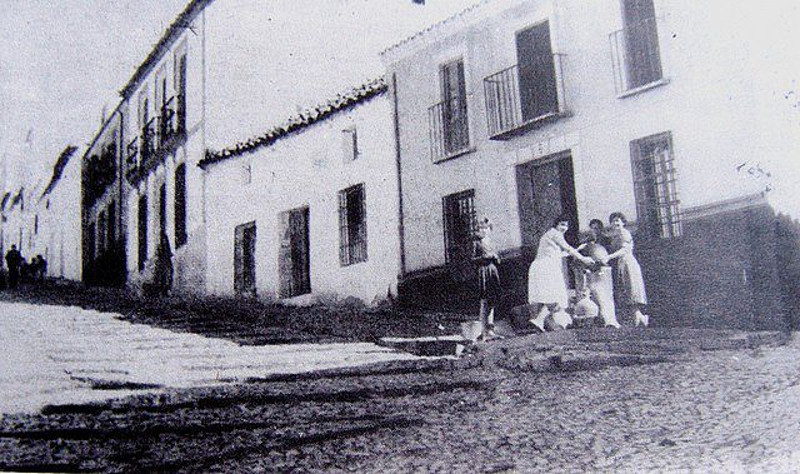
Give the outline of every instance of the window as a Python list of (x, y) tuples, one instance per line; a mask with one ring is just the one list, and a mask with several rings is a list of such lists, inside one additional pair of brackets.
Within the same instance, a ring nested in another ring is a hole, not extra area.
[(186, 165), (182, 163), (176, 167), (175, 176), (175, 197), (174, 208), (175, 244), (177, 248), (187, 243), (186, 221)]
[(360, 184), (346, 189), (339, 192), (340, 249), (340, 264), (344, 266), (366, 261), (367, 257), (366, 207), (364, 185)]
[(138, 267), (139, 271), (144, 270), (147, 257), (147, 241), (148, 227), (147, 222), (148, 214), (147, 207), (148, 203), (147, 196), (144, 195), (139, 198), (138, 209)]
[(168, 97), (167, 84), (166, 65), (162, 65), (156, 75), (155, 84), (155, 100), (154, 107), (159, 118), (156, 130), (156, 146), (161, 146), (166, 138), (167, 132), (166, 128), (167, 110), (167, 103)]
[(358, 158), (359, 153), (356, 127), (352, 127), (347, 129), (342, 130), (343, 157), (345, 162), (352, 161)]
[(679, 237), (682, 232), (679, 203), (676, 190), (676, 172), (674, 166), (671, 133), (662, 133), (631, 142), (631, 149), (633, 173), (639, 226), (647, 234), (664, 238), (670, 238)]
[(519, 32), (516, 36), (516, 43), (518, 62), (520, 109), (523, 122), (533, 120), (559, 111), (559, 106), (555, 67), (548, 22), (544, 22)]
[(187, 78), (187, 61), (186, 53), (184, 52), (176, 56), (174, 74), (174, 86), (177, 98), (177, 132), (180, 133), (185, 132), (186, 128), (186, 100)]
[(444, 152), (448, 155), (467, 149), (469, 145), (468, 123), (464, 63), (463, 58), (445, 64), (440, 67), (440, 75), (442, 123), (442, 129), (444, 144)]
[(663, 76), (654, 4), (652, 0), (622, 0), (622, 11), (623, 29), (610, 35), (615, 70), (617, 93), (636, 89), (661, 80)]
[(474, 190), (468, 190), (443, 197), (445, 256), (447, 263), (459, 263), (470, 260), (472, 254), (472, 237), (476, 222), (474, 203)]

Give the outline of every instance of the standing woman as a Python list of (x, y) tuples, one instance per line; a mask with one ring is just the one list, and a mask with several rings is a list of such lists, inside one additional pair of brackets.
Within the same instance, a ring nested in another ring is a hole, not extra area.
[(615, 260), (614, 269), (615, 290), (619, 303), (630, 308), (634, 313), (634, 324), (648, 326), (650, 317), (642, 312), (642, 308), (648, 303), (641, 268), (633, 252), (633, 241), (631, 233), (625, 227), (627, 220), (622, 212), (615, 212), (610, 215), (609, 220), (611, 227), (611, 252), (603, 263)]
[(574, 248), (567, 243), (564, 236), (569, 227), (569, 216), (563, 214), (554, 220), (553, 226), (540, 237), (536, 258), (529, 267), (528, 282), (528, 302), (532, 305), (538, 305), (537, 316), (529, 320), (539, 331), (544, 332), (544, 323), (547, 316), (567, 307), (568, 303), (568, 296), (563, 264), (563, 258), (569, 255), (588, 265), (594, 263), (593, 259), (582, 255)]

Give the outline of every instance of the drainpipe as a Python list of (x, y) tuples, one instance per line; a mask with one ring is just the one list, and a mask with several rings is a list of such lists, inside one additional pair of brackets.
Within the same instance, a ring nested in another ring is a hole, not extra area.
[(404, 277), (406, 273), (405, 248), (404, 227), (403, 192), (402, 181), (401, 155), (400, 140), (399, 117), (396, 72), (392, 72), (392, 79), (393, 117), (394, 126), (395, 146), (398, 193), (398, 225), (399, 247), (400, 278)]

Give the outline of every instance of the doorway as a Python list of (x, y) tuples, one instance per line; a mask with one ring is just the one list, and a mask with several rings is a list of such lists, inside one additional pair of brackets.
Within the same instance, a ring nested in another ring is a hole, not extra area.
[(281, 213), (279, 217), (280, 221), (281, 237), (279, 257), (280, 295), (282, 299), (310, 293), (309, 223), (309, 207), (303, 207)]
[(256, 231), (256, 222), (250, 222), (236, 227), (235, 232), (235, 247), (234, 251), (235, 255), (235, 291), (237, 295), (255, 296), (256, 292), (255, 263)]
[(578, 217), (571, 155), (568, 152), (518, 165), (516, 169), (522, 250), (524, 256), (530, 260), (534, 259), (541, 235), (552, 227), (553, 222), (561, 213), (570, 216), (570, 227), (565, 236), (570, 245), (576, 246), (578, 238)]

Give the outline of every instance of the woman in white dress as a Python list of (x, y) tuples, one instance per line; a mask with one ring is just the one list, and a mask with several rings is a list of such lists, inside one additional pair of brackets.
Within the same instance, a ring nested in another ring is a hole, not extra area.
[(621, 306), (628, 307), (634, 314), (634, 321), (636, 326), (641, 325), (649, 326), (649, 316), (643, 313), (642, 309), (648, 302), (644, 283), (641, 268), (633, 252), (633, 241), (631, 233), (625, 227), (627, 220), (622, 212), (615, 212), (610, 215), (609, 220), (611, 227), (611, 253), (604, 259), (604, 264), (614, 260), (614, 291)]
[[(544, 233), (540, 238), (536, 257), (529, 267), (528, 280), (528, 301), (536, 315), (528, 321), (541, 332), (544, 332), (544, 323), (547, 316), (567, 307), (568, 303), (567, 287), (564, 273), (563, 258), (570, 255), (588, 265), (595, 263), (592, 258), (582, 255), (574, 248), (566, 242), (564, 235), (569, 227), (569, 216), (563, 215), (555, 219), (553, 227)], [(538, 312), (533, 309), (538, 307)]]

